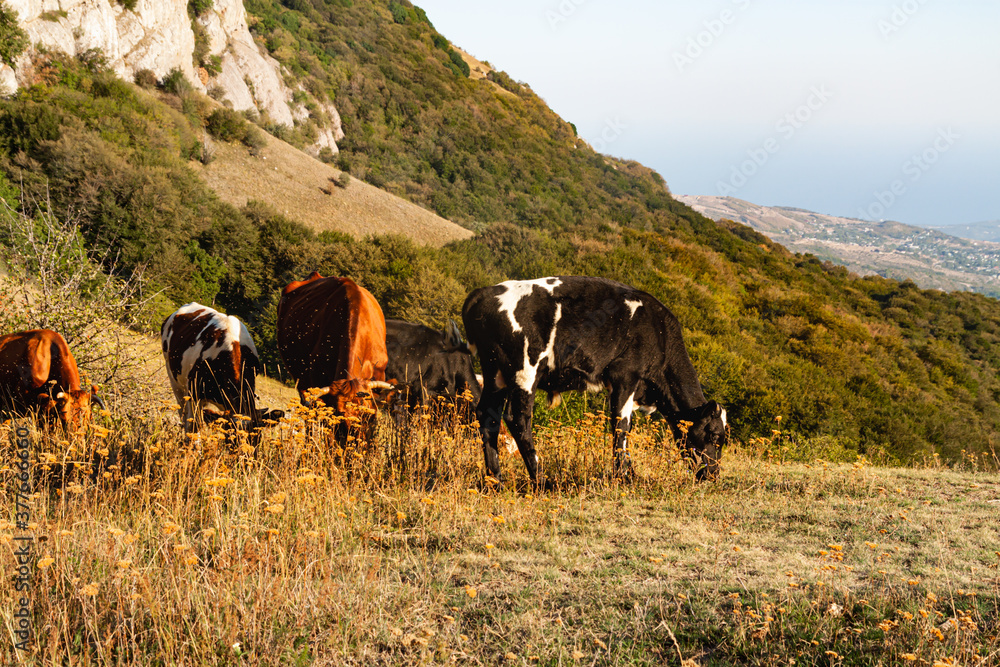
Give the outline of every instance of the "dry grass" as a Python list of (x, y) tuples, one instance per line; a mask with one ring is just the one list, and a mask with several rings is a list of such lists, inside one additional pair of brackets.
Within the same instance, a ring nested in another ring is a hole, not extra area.
[[(36, 562), (31, 593), (38, 650), (22, 657), (32, 664), (640, 664), (934, 664), (990, 665), (998, 661), (998, 475), (974, 470), (875, 468), (863, 461), (850, 465), (778, 463), (745, 446), (729, 450), (719, 482), (697, 485), (673, 448), (664, 446), (649, 425), (641, 426), (632, 445), (639, 481), (627, 487), (606, 476), (611, 457), (601, 416), (539, 432), (539, 451), (556, 491), (532, 494), (516, 453), (501, 460), (510, 485), (500, 491), (483, 482), (480, 447), (469, 427), (433, 428), (422, 418), (400, 439), (383, 417), (375, 444), (352, 442), (343, 450), (329, 438), (330, 415), (301, 408), (270, 430), (256, 454), (228, 443), (218, 431), (185, 441), (171, 420), (174, 407), (167, 401), (148, 419), (105, 413), (86, 440), (72, 445), (44, 430), (35, 433), (32, 512)], [(14, 572), (12, 501), (0, 527), (3, 572)], [(0, 585), (0, 610), (9, 629), (17, 596), (10, 575)], [(3, 426), (4, 462), (13, 460), (10, 423)], [(0, 660), (15, 661), (9, 642), (4, 642)]]
[(244, 145), (217, 142), (214, 160), (207, 166), (192, 162), (207, 184), (225, 201), (237, 206), (243, 206), (250, 200), (262, 201), (286, 216), (303, 223), (318, 232), (329, 230), (360, 236), (375, 234), (398, 234), (406, 236), (423, 245), (441, 246), (448, 242), (472, 237), (472, 232), (423, 208), (352, 177), (346, 188), (335, 187), (332, 182), (341, 172), (280, 140), (265, 134), (267, 145), (254, 157)]

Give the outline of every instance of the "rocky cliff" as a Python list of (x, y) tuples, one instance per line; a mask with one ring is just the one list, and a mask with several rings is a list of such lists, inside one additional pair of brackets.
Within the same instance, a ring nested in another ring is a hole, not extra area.
[[(248, 28), (246, 13), (241, 0), (215, 0), (212, 6), (193, 20), (188, 15), (188, 0), (138, 0), (130, 10), (115, 0), (7, 0), (9, 6), (16, 11), (33, 47), (20, 58), (14, 71), (4, 64), (0, 70), (0, 84), (8, 93), (31, 82), (34, 75), (32, 62), (38, 46), (75, 56), (98, 48), (119, 76), (130, 81), (139, 70), (151, 70), (158, 79), (177, 67), (196, 88), (204, 92), (211, 89), (214, 96), (229, 103), (237, 110), (254, 109), (269, 116), (273, 122), (290, 126), (309, 117), (309, 112), (304, 106), (291, 103), (293, 92), (285, 85), (279, 63), (256, 43)], [(339, 115), (332, 105), (321, 103), (318, 107), (324, 116), (314, 152), (325, 146), (336, 152), (336, 141), (343, 138)], [(195, 23), (208, 42), (209, 56), (215, 56), (219, 66), (214, 76), (194, 64)]]

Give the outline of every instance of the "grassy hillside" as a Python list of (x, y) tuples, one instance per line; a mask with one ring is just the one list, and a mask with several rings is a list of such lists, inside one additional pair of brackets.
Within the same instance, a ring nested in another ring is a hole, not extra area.
[(247, 146), (217, 141), (213, 148), (213, 159), (206, 165), (191, 163), (205, 183), (224, 201), (242, 209), (251, 201), (261, 202), (319, 233), (329, 231), (361, 237), (373, 234), (400, 234), (418, 243), (436, 246), (472, 236), (470, 231), (406, 200), (402, 199), (343, 173), (276, 138), (268, 136), (264, 145), (250, 155)]
[[(611, 459), (603, 422), (592, 415), (573, 425), (546, 430), (538, 437), (541, 460), (558, 490), (537, 495), (483, 487), (478, 439), (469, 430), (435, 431), (419, 428), (403, 450), (384, 440), (361, 451), (331, 449), (315, 411), (300, 410), (268, 433), (257, 455), (228, 452), (218, 432), (187, 441), (159, 417), (140, 421), (104, 416), (91, 438), (65, 453), (56, 439), (35, 441), (54, 457), (35, 471), (35, 479), (56, 478), (31, 501), (35, 558), (30, 589), (38, 647), (24, 664), (383, 665), (456, 663), (527, 665), (588, 664), (755, 665), (996, 664), (1000, 588), (996, 503), (1000, 482), (968, 459), (958, 470), (873, 468), (863, 461), (848, 465), (790, 463), (779, 440), (731, 450), (718, 483), (698, 485), (647, 425), (632, 440), (638, 480), (626, 488), (605, 476)], [(106, 457), (94, 474), (61, 479), (59, 462), (85, 460), (95, 451)], [(0, 582), (0, 609), (18, 608), (13, 576)], [(516, 455), (502, 458), (505, 477), (523, 486), (523, 466)], [(15, 456), (9, 424), (0, 428), (0, 453), (7, 462)], [(14, 523), (0, 521), (0, 540), (11, 545)], [(0, 656), (7, 665), (16, 662), (10, 642), (2, 642)], [(11, 549), (3, 549), (0, 566), (17, 571)], [(137, 465), (130, 451), (147, 452)]]
[[(793, 446), (850, 462), (859, 454), (888, 461), (913, 461), (936, 454), (950, 461), (993, 450), (1000, 427), (1000, 303), (982, 296), (921, 290), (913, 283), (855, 276), (808, 255), (794, 255), (744, 226), (710, 221), (673, 199), (659, 176), (639, 164), (598, 155), (574, 137), (572, 126), (552, 113), (530, 90), (494, 70), (489, 78), (471, 79), (457, 62), (466, 63), (415, 9), (403, 3), (298, 1), (284, 5), (258, 0), (247, 3), (256, 33), (304, 87), (338, 104), (348, 138), (337, 166), (478, 231), (475, 237), (432, 249), (397, 236), (352, 237), (332, 230), (317, 233), (296, 219), (295, 202), (280, 211), (252, 200), (239, 207), (221, 200), (206, 184), (214, 167), (204, 136), (208, 131), (223, 152), (250, 155), (268, 150), (269, 141), (241, 117), (190, 91), (174, 76), (147, 90), (116, 80), (93, 55), (81, 63), (54, 55), (40, 65), (37, 84), (0, 103), (0, 194), (24, 196), (22, 213), (30, 217), (45, 209), (76, 222), (89, 249), (110, 251), (120, 275), (142, 270), (148, 291), (163, 289), (148, 320), (153, 328), (178, 304), (197, 299), (240, 315), (249, 323), (273, 375), (282, 377), (273, 341), (276, 298), (283, 285), (316, 269), (325, 274), (353, 276), (373, 292), (387, 315), (438, 325), (457, 315), (469, 289), (503, 280), (554, 274), (601, 275), (635, 285), (657, 296), (678, 315), (707, 394), (726, 405), (736, 440), (769, 436), (778, 416)], [(595, 400), (577, 398), (552, 415), (539, 408), (541, 420), (577, 419)], [(294, 141), (294, 130), (274, 129)]]

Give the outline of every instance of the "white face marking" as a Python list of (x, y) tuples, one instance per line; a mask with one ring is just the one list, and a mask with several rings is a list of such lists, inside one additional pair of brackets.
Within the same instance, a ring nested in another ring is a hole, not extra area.
[(727, 421), (727, 414), (725, 409), (724, 408), (721, 412), (721, 419), (725, 428), (728, 426)]
[(630, 319), (634, 316), (637, 309), (642, 305), (642, 301), (625, 300), (625, 304), (629, 307), (630, 311)]
[(557, 303), (555, 312), (554, 319), (547, 346), (539, 356), (534, 365), (529, 362), (529, 342), (527, 336), (524, 343), (523, 368), (515, 374), (516, 384), (523, 390), (529, 393), (533, 391), (538, 368), (543, 360), (547, 360), (549, 369), (555, 369), (554, 346), (557, 330), (557, 325), (561, 318), (561, 311), (562, 303)]
[(554, 288), (563, 283), (557, 278), (550, 277), (526, 281), (506, 281), (500, 284), (507, 290), (497, 296), (500, 312), (506, 312), (514, 332), (520, 332), (522, 328), (515, 318), (514, 312), (518, 304), (523, 297), (530, 295), (534, 287), (540, 287), (552, 294)]

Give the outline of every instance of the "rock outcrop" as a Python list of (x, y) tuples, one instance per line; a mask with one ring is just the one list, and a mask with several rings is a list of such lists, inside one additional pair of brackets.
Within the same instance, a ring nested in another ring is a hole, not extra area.
[[(77, 56), (94, 49), (100, 50), (113, 70), (124, 79), (132, 80), (136, 72), (148, 68), (159, 78), (178, 67), (194, 86), (202, 91), (217, 87), (222, 97), (238, 110), (254, 109), (269, 116), (272, 122), (289, 126), (308, 117), (308, 111), (296, 112), (292, 104), (292, 92), (284, 83), (280, 64), (256, 43), (248, 28), (246, 13), (241, 0), (215, 0), (213, 6), (197, 18), (207, 36), (210, 55), (221, 57), (221, 71), (215, 78), (194, 65), (195, 34), (187, 10), (188, 0), (137, 0), (133, 10), (126, 9), (118, 0), (7, 0), (9, 6), (18, 12), (21, 25), (29, 35), (31, 44)], [(15, 72), (5, 65), (0, 70), (0, 85), (9, 93), (31, 82), (34, 75), (32, 49), (20, 58)], [(343, 138), (339, 115), (331, 105), (320, 105), (329, 122), (320, 123), (320, 137), (313, 151), (326, 147), (336, 152), (336, 141)]]

